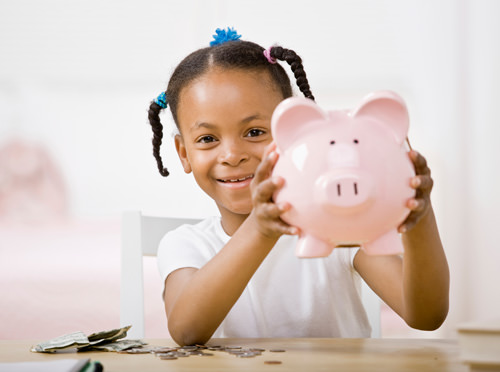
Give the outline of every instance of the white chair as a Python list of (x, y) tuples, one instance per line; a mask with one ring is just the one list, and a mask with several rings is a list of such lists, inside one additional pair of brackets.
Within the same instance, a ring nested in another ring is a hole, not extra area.
[[(131, 338), (144, 338), (144, 293), (143, 270), (143, 256), (156, 256), (160, 241), (166, 232), (174, 229), (183, 224), (194, 224), (200, 219), (144, 216), (138, 211), (125, 211), (122, 216), (122, 236), (121, 269), (120, 322), (121, 326), (133, 325), (127, 335)], [(380, 320), (380, 299), (363, 281), (362, 290), (362, 300), (368, 315), (369, 320), (372, 327), (372, 337), (379, 338), (381, 333)]]
[(366, 283), (362, 279), (362, 284), (361, 293), (362, 301), (367, 313), (368, 318), (372, 329), (371, 338), (381, 338), (381, 300)]
[(142, 215), (140, 211), (125, 211), (122, 216), (121, 270), (120, 299), (120, 322), (121, 326), (133, 325), (128, 332), (129, 338), (143, 338), (145, 329), (144, 320), (144, 291), (143, 268), (143, 256), (156, 256), (160, 241), (166, 232), (174, 229), (183, 224), (192, 224), (198, 222), (198, 219), (160, 217), (146, 216)]

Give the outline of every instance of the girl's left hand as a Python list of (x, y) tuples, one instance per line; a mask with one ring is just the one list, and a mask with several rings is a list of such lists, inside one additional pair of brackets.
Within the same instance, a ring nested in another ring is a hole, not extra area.
[(411, 211), (405, 221), (400, 225), (398, 229), (400, 233), (406, 232), (413, 228), (418, 222), (431, 208), (430, 195), (433, 185), (433, 181), (431, 177), (431, 172), (427, 165), (426, 159), (419, 153), (417, 151), (411, 150), (409, 152), (409, 156), (415, 168), (416, 176), (411, 179), (410, 186), (416, 190), (416, 194), (414, 198), (408, 200), (406, 205)]

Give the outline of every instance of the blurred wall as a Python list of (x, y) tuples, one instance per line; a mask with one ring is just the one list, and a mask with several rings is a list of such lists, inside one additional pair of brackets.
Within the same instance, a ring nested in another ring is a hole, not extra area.
[(62, 171), (68, 190), (71, 214), (77, 218), (118, 218), (123, 209), (140, 209), (147, 213), (163, 215), (204, 216), (217, 212), (213, 204), (197, 188), (191, 176), (182, 173), (169, 133), (172, 123), (166, 113), (167, 132), (164, 139), (163, 158), (172, 175), (166, 179), (159, 176), (151, 150), (151, 132), (146, 118), (149, 102), (164, 89), (173, 68), (189, 52), (207, 45), (216, 27), (234, 26), (247, 39), (266, 46), (277, 43), (297, 51), (302, 58), (317, 102), (326, 108), (352, 107), (368, 92), (379, 89), (391, 89), (401, 93), (409, 106), (411, 121), (410, 140), (414, 148), (425, 155), (433, 172), (435, 183), (433, 201), (452, 272), (451, 311), (440, 334), (452, 337), (459, 322), (495, 317), (500, 311), (499, 271), (495, 264), (500, 261), (495, 232), (500, 199), (495, 192), (500, 187), (500, 177), (495, 172), (500, 153), (496, 141), (500, 133), (495, 111), (500, 99), (500, 25), (496, 20), (500, 12), (500, 2), (493, 0), (325, 0), (297, 1), (244, 0), (238, 1), (98, 0), (0, 0), (0, 145), (14, 138), (40, 143), (48, 149)]

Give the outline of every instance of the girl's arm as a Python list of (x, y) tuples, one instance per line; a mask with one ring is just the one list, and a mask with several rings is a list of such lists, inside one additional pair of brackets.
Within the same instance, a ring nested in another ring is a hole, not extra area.
[(282, 234), (296, 234), (295, 229), (282, 222), (279, 217), (290, 206), (273, 204), (270, 197), (283, 183), (282, 179), (268, 178), (277, 158), (277, 154), (268, 151), (256, 171), (252, 186), (253, 210), (218, 254), (200, 269), (188, 268), (177, 269), (166, 278), (164, 297), (169, 330), (172, 337), (179, 345), (204, 344), (210, 338), (240, 296), (250, 279)]
[(404, 257), (394, 256), (368, 256), (360, 249), (354, 260), (354, 267), (373, 290), (397, 313), (403, 318), (408, 325), (414, 328), (424, 330), (433, 330), (438, 328), (446, 318), (448, 311), (449, 289), (449, 269), (439, 234), (430, 200), (430, 192), (432, 188), (432, 180), (425, 159), (415, 151), (411, 151), (410, 156), (415, 166), (417, 176), (412, 179), (412, 185), (416, 190), (416, 197), (407, 203), (412, 212), (401, 226), (399, 231), (403, 233)]

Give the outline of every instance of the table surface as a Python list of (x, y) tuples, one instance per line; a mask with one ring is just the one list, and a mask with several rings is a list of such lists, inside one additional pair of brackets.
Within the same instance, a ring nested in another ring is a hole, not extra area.
[[(206, 345), (239, 346), (246, 348), (262, 348), (266, 350), (259, 356), (251, 358), (241, 358), (225, 352), (215, 351), (213, 356), (191, 356), (174, 360), (162, 360), (152, 354), (124, 354), (112, 352), (77, 352), (73, 349), (51, 354), (36, 353), (30, 352), (30, 348), (41, 341), (0, 340), (0, 362), (46, 361), (60, 359), (73, 359), (88, 358), (102, 363), (105, 372), (150, 371), (271, 371), (397, 371), (469, 371), (469, 367), (460, 361), (458, 344), (457, 340), (437, 339), (354, 339), (327, 338), (261, 339), (227, 339), (211, 339)], [(174, 347), (175, 343), (168, 339), (145, 339), (148, 345)], [(267, 364), (268, 360), (280, 362), (280, 364)], [(282, 353), (271, 350), (286, 350)]]

